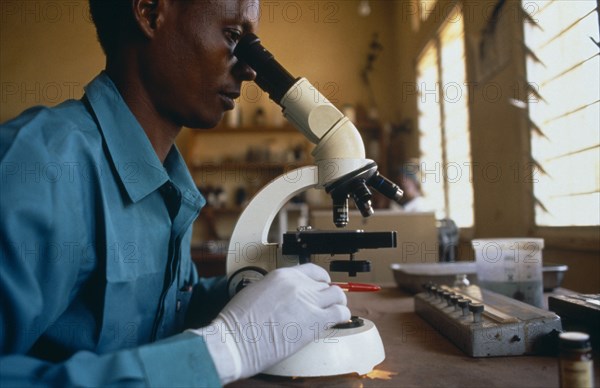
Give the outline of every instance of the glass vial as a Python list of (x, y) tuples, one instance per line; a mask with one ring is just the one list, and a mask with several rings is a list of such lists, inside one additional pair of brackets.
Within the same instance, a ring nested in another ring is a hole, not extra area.
[(470, 281), (468, 279), (466, 274), (456, 274), (456, 276), (455, 280), (453, 284), (453, 287), (460, 288), (465, 288), (469, 286), (470, 285)]
[(577, 388), (584, 387), (588, 388), (593, 387), (594, 382), (593, 377), (593, 366), (592, 351), (589, 334), (580, 332), (567, 332), (559, 334), (559, 367), (560, 387), (565, 388)]

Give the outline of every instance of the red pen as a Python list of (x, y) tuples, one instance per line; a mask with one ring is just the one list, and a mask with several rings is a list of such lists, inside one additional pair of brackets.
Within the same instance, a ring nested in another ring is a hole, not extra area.
[(345, 291), (352, 292), (373, 292), (380, 291), (381, 287), (377, 285), (363, 283), (341, 282), (333, 282), (329, 285), (334, 285), (340, 287)]

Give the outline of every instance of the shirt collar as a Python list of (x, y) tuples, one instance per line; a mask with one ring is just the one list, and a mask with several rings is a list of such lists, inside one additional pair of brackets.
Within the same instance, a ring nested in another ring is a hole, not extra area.
[(165, 166), (162, 165), (142, 127), (128, 107), (114, 84), (106, 73), (103, 72), (85, 87), (86, 96), (96, 117), (118, 176), (132, 202), (137, 202), (156, 190), (170, 179), (181, 189), (183, 198), (201, 207), (205, 202), (197, 189), (177, 148), (173, 146), (165, 161)]
[(201, 207), (205, 205), (206, 201), (203, 196), (199, 192), (195, 183), (189, 172), (181, 154), (178, 150), (176, 146), (173, 146), (167, 156), (164, 165), (168, 174), (177, 187), (181, 190), (182, 197), (184, 200), (196, 205), (196, 206)]

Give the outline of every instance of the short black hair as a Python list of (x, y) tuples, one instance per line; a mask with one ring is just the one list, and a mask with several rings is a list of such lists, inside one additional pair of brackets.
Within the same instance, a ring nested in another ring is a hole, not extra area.
[(131, 0), (89, 0), (90, 12), (91, 17), (96, 27), (98, 40), (105, 54), (108, 56), (114, 53), (119, 41), (123, 38), (122, 33), (130, 33), (133, 23), (133, 19), (132, 4)]

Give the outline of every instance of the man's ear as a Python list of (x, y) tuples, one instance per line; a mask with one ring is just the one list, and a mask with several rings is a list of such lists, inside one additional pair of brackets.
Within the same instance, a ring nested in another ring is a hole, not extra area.
[(165, 12), (168, 5), (166, 0), (132, 0), (132, 13), (141, 32), (148, 38), (153, 38), (157, 28), (161, 26), (165, 18)]

